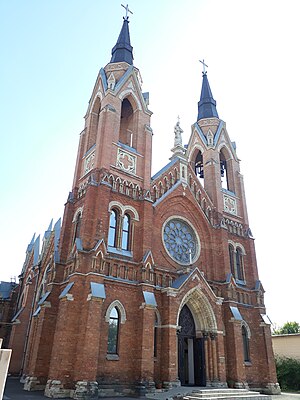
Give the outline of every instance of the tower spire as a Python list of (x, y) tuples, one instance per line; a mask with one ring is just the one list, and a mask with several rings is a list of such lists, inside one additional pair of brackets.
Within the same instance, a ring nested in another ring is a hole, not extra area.
[(133, 54), (132, 52), (133, 48), (130, 43), (129, 24), (129, 18), (128, 13), (134, 14), (129, 9), (127, 4), (125, 8), (125, 6), (121, 5), (126, 9), (126, 14), (123, 18), (123, 24), (116, 45), (113, 47), (112, 52), (111, 63), (118, 62), (126, 62), (131, 65), (133, 64)]
[(208, 66), (204, 63), (204, 59), (203, 61), (199, 61), (203, 64), (203, 70), (202, 74), (203, 78), (202, 85), (200, 100), (198, 103), (198, 116), (197, 120), (203, 119), (204, 118), (208, 118), (215, 117), (219, 118), (218, 115), (216, 107), (216, 102), (213, 98), (207, 76), (207, 72), (204, 68)]

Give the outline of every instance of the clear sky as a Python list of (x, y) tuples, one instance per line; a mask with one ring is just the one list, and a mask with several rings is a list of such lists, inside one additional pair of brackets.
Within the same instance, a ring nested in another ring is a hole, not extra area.
[[(154, 131), (153, 144), (153, 174), (167, 163), (173, 143), (173, 130), (179, 114), (186, 144), (197, 115), (197, 103), (200, 96), (202, 67), (198, 60), (204, 58), (208, 66), (208, 77), (220, 118), (226, 122), (229, 135), (236, 142), (245, 184), (250, 226), (255, 237), (260, 278), (266, 291), (265, 300), (269, 317), (278, 325), (294, 320), (299, 321), (299, 262), (298, 255), (300, 218), (298, 209), (299, 155), (299, 104), (300, 82), (299, 74), (300, 2), (296, 0), (279, 1), (275, 0), (131, 0), (129, 7), (134, 13), (130, 18), (131, 43), (134, 49), (134, 65), (140, 69), (143, 80), (143, 91), (150, 91), (150, 108), (153, 113), (151, 123)], [(52, 218), (56, 220), (63, 215), (64, 204), (71, 189), (79, 136), (84, 126), (83, 119), (98, 71), (110, 61), (111, 50), (120, 32), (124, 10), (120, 5), (121, 0), (0, 0), (0, 31), (1, 51), (0, 74), (1, 166), (1, 181), (0, 280), (7, 280), (20, 273), (24, 260), (26, 248), (34, 232), (43, 235)]]

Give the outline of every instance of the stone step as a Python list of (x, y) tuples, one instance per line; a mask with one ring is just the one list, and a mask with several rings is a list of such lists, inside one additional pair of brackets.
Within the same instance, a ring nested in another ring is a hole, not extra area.
[(246, 389), (211, 389), (209, 390), (202, 390), (183, 396), (183, 400), (229, 400), (227, 399), (236, 400), (272, 400), (271, 396), (261, 394), (258, 392), (250, 391)]
[(180, 387), (175, 387), (166, 391), (162, 389), (153, 393), (146, 394), (147, 398), (155, 400), (221, 400), (272, 400), (272, 397), (268, 395), (263, 395), (258, 392), (245, 389), (217, 388), (210, 388), (192, 387), (178, 386)]
[(197, 396), (184, 396), (183, 399), (186, 400), (200, 400), (198, 399), (205, 400), (229, 400), (227, 399), (234, 400), (271, 400), (271, 397), (269, 396), (257, 394), (256, 395), (250, 394), (251, 395), (248, 394), (244, 395), (233, 395), (223, 396), (209, 397), (211, 396), (205, 397), (206, 396), (201, 397)]
[(233, 394), (229, 394), (223, 395), (225, 394), (220, 395), (210, 396), (212, 395), (206, 396), (204, 394), (200, 396), (196, 394), (197, 395), (190, 395), (184, 396), (184, 400), (200, 400), (198, 399), (205, 400), (210, 400), (237, 399), (243, 400), (244, 399), (251, 399), (255, 398), (263, 400), (268, 400), (268, 396), (264, 395), (260, 395), (259, 393), (253, 394), (246, 394), (248, 393), (238, 395), (231, 393)]
[(192, 395), (199, 396), (213, 396), (211, 397), (222, 395), (227, 396), (236, 395), (240, 395), (248, 393), (252, 393), (257, 394), (257, 392), (251, 392), (247, 389), (231, 389), (223, 388), (225, 389), (219, 388), (215, 388), (217, 389), (208, 389), (192, 390)]

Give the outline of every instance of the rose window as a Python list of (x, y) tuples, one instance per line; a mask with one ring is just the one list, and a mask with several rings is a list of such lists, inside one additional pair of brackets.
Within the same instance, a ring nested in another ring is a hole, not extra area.
[(197, 258), (198, 248), (198, 242), (195, 234), (193, 229), (185, 221), (177, 219), (172, 219), (164, 226), (163, 237), (164, 244), (167, 251), (172, 258), (177, 262), (181, 264), (190, 264)]

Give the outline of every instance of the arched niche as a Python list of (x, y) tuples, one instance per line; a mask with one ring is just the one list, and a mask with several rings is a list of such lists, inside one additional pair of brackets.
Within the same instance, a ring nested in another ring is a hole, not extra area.
[(119, 142), (128, 146), (136, 149), (137, 145), (137, 113), (135, 112), (137, 109), (136, 104), (134, 100), (131, 95), (126, 97), (122, 100), (121, 108), (120, 127), (119, 138)]
[(101, 100), (99, 96), (96, 96), (94, 100), (91, 108), (89, 126), (87, 142), (86, 151), (88, 151), (96, 142), (97, 133), (98, 129), (99, 121), (99, 117), (101, 106)]
[(220, 168), (221, 180), (222, 188), (234, 192), (234, 178), (232, 162), (232, 157), (226, 146), (223, 146), (220, 150), (219, 154), (220, 162)]

